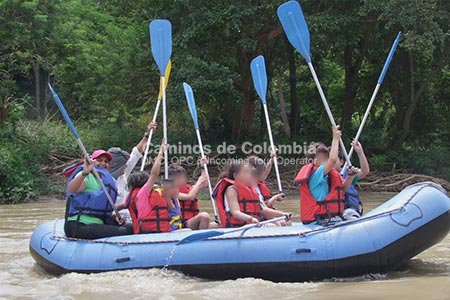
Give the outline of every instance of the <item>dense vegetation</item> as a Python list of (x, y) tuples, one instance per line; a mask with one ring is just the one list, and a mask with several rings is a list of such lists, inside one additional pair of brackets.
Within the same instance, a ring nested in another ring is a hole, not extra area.
[[(268, 103), (277, 143), (330, 139), (330, 126), (315, 86), (304, 60), (288, 43), (276, 16), (276, 9), (284, 0), (139, 0), (129, 1), (107, 0), (0, 0), (0, 202), (15, 202), (48, 191), (48, 182), (41, 169), (56, 157), (61, 161), (77, 155), (77, 149), (49, 94), (46, 83), (51, 82), (65, 103), (70, 114), (76, 121), (89, 148), (117, 145), (128, 149), (140, 136), (153, 111), (159, 84), (159, 76), (149, 48), (148, 21), (157, 18), (168, 18), (173, 24), (173, 68), (168, 90), (169, 130), (171, 140), (191, 143), (194, 137), (181, 83), (189, 82), (195, 91), (205, 142), (210, 143), (253, 141), (262, 143), (265, 130), (261, 107), (251, 82), (249, 62), (260, 53), (265, 56), (270, 83)], [(450, 67), (449, 46), (450, 2), (439, 0), (327, 0), (323, 1), (305, 0), (301, 2), (310, 29), (312, 57), (336, 119), (342, 126), (346, 143), (350, 142), (360, 122), (391, 44), (399, 30), (404, 34), (361, 139), (376, 169), (395, 168), (450, 178), (450, 163), (448, 159), (450, 144)]]

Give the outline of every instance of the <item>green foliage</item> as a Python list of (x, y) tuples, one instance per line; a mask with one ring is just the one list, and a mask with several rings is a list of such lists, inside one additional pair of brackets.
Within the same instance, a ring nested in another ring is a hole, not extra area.
[[(264, 118), (249, 75), (249, 61), (261, 53), (266, 59), (269, 82), (268, 103), (275, 143), (308, 142), (314, 140), (331, 141), (330, 125), (309, 70), (301, 56), (293, 53), (277, 20), (276, 9), (284, 0), (237, 1), (177, 0), (96, 1), (92, 0), (6, 0), (0, 2), (0, 60), (0, 104), (7, 107), (8, 121), (0, 127), (2, 162), (16, 179), (20, 174), (33, 192), (43, 190), (40, 182), (28, 178), (29, 169), (19, 167), (31, 158), (37, 175), (44, 165), (54, 162), (51, 157), (79, 157), (79, 151), (64, 123), (56, 121), (60, 116), (45, 86), (50, 81), (58, 92), (89, 150), (117, 146), (128, 149), (139, 140), (154, 110), (159, 87), (159, 74), (150, 52), (148, 22), (156, 18), (167, 18), (173, 23), (173, 68), (167, 92), (168, 98), (169, 136), (171, 142), (195, 143), (195, 138), (181, 83), (188, 82), (194, 89), (204, 143), (212, 144), (267, 141)], [(336, 120), (344, 125), (343, 138), (348, 145), (357, 130), (394, 37), (399, 30), (404, 34), (362, 135), (362, 141), (375, 168), (386, 169), (395, 164), (400, 169), (449, 177), (447, 160), (441, 153), (448, 153), (450, 137), (450, 74), (449, 39), (450, 1), (425, 1), (394, 0), (378, 1), (329, 0), (323, 1), (305, 0), (301, 2), (311, 35), (311, 52), (315, 67)], [(284, 108), (288, 122), (299, 119), (288, 135), (280, 113)], [(285, 107), (280, 107), (279, 89), (284, 93)], [(10, 164), (15, 161), (20, 166), (11, 169)], [(162, 135), (158, 131), (154, 141), (159, 141)], [(8, 154), (12, 147), (22, 150)]]

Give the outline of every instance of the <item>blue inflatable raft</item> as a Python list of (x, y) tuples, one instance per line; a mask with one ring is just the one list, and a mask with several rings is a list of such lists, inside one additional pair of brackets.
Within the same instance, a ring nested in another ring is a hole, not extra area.
[(37, 263), (49, 273), (58, 274), (69, 272), (78, 272), (87, 273), (140, 268), (166, 268), (180, 271), (191, 276), (212, 279), (232, 279), (244, 277), (253, 277), (276, 281), (305, 281), (336, 277), (347, 277), (364, 275), (370, 273), (386, 273), (400, 266), (421, 252), (441, 241), (449, 233), (450, 223), (450, 199), (441, 187), (433, 183), (426, 182), (410, 186), (391, 199), (357, 220), (344, 222), (326, 227), (296, 223), (290, 227), (253, 228), (245, 231), (226, 234), (221, 236), (177, 245), (179, 241), (197, 232), (188, 232), (123, 236), (90, 241), (69, 239), (64, 236), (63, 227), (64, 220), (50, 221), (39, 226), (32, 235), (30, 243), (30, 252)]

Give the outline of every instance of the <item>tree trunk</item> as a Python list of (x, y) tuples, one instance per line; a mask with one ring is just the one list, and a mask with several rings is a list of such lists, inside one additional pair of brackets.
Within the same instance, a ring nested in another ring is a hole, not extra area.
[(361, 69), (362, 63), (367, 55), (371, 35), (375, 26), (375, 22), (368, 20), (367, 27), (364, 37), (359, 43), (357, 55), (355, 59), (353, 59), (353, 52), (355, 47), (352, 45), (347, 43), (344, 49), (344, 59), (345, 79), (344, 96), (342, 110), (341, 129), (344, 129), (352, 118), (357, 91), (357, 81), (359, 72)]
[(280, 110), (283, 123), (283, 130), (287, 137), (291, 137), (291, 130), (286, 110), (286, 104), (284, 95), (283, 90), (283, 80), (282, 76), (280, 72), (278, 72), (278, 90), (280, 106)]
[(7, 121), (8, 115), (8, 103), (9, 97), (5, 96), (2, 98), (2, 102), (0, 108), (0, 123), (3, 123)]
[[(289, 72), (289, 76), (290, 98), (291, 105), (290, 116), (290, 125), (289, 123), (291, 133), (294, 137), (297, 135), (299, 122), (299, 112), (298, 108), (297, 89), (296, 65), (295, 62), (295, 49), (288, 42), (288, 52)], [(281, 81), (280, 82), (280, 86), (282, 86)], [(281, 74), (280, 77), (281, 80)], [(280, 97), (281, 99), (281, 94)]]
[(428, 85), (429, 79), (423, 81), (416, 92), (415, 87), (414, 64), (414, 59), (413, 55), (411, 51), (409, 51), (408, 55), (410, 74), (410, 95), (408, 103), (407, 101), (406, 109), (404, 113), (402, 124), (402, 133), (405, 139), (409, 133), (411, 129), (411, 122), (413, 114), (417, 106), (418, 99), (424, 94), (425, 90)]
[(256, 97), (256, 93), (253, 89), (253, 85), (252, 80), (250, 69), (250, 61), (253, 55), (243, 49), (239, 49), (239, 59), (241, 79), (240, 89), (243, 94), (243, 103), (241, 108), (241, 112), (240, 116), (239, 125), (237, 132), (238, 139), (242, 135), (247, 135), (253, 131), (253, 123)]
[(42, 115), (41, 109), (42, 105), (41, 101), (41, 97), (40, 86), (41, 88), (40, 79), (40, 71), (39, 64), (37, 61), (33, 61), (32, 64), (34, 79), (35, 90), (36, 110), (37, 118), (40, 119)]

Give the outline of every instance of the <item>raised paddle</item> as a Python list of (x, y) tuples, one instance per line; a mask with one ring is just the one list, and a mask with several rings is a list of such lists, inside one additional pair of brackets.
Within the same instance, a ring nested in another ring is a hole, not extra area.
[[(167, 123), (166, 100), (166, 93), (165, 72), (171, 56), (172, 48), (172, 25), (168, 20), (160, 19), (150, 22), (149, 27), (150, 31), (151, 51), (160, 72), (161, 79), (162, 95), (163, 124), (163, 138), (167, 144), (168, 143), (167, 132)], [(168, 153), (167, 149), (164, 153), (164, 162), (165, 178), (168, 179)]]
[[(310, 34), (302, 11), (300, 5), (297, 1), (289, 1), (279, 6), (277, 13), (283, 28), (289, 41), (305, 59), (311, 72), (316, 85), (328, 116), (333, 127), (336, 127), (336, 123), (316, 73), (311, 60), (310, 53)], [(351, 162), (342, 139), (341, 137), (340, 141), (340, 145), (345, 157), (347, 163), (351, 166)]]
[[(193, 120), (194, 126), (196, 133), (198, 142), (200, 149), (201, 157), (204, 158), (205, 156), (202, 142), (198, 123), (198, 119), (196, 105), (192, 89), (190, 85), (184, 82), (183, 85), (188, 106), (190, 112)], [(220, 222), (216, 207), (211, 183), (207, 166), (207, 164), (204, 164), (204, 170), (208, 178), (208, 187), (210, 195), (211, 201), (216, 222), (218, 223)]]
[(284, 221), (288, 221), (291, 219), (291, 215), (287, 215), (285, 216), (276, 218), (268, 220), (258, 223), (250, 224), (231, 230), (226, 231), (224, 230), (211, 230), (192, 234), (186, 237), (181, 240), (176, 244), (177, 246), (203, 240), (214, 237), (220, 236), (237, 232), (241, 231), (245, 231), (252, 228), (261, 227), (265, 225), (277, 222)]
[[(143, 171), (147, 160), (147, 158), (149, 147), (151, 143), (153, 133), (153, 129), (151, 129), (149, 133), (148, 141), (147, 141), (145, 150), (144, 155), (142, 159), (142, 163), (141, 166), (140, 171)], [(156, 106), (152, 120), (152, 122), (156, 122), (157, 117), (159, 110), (160, 105), (162, 98), (162, 84), (160, 80), (160, 87)], [(171, 61), (170, 59), (165, 72), (165, 87), (167, 88), (168, 83), (170, 75), (171, 67)]]
[(263, 105), (269, 138), (271, 148), (275, 153), (274, 160), (274, 164), (278, 187), (280, 193), (284, 192), (283, 191), (279, 171), (277, 161), (277, 157), (272, 134), (270, 121), (268, 111), (266, 98), (267, 90), (267, 76), (264, 57), (260, 55), (251, 61), (251, 72), (255, 89), (261, 100)]
[[(62, 102), (57, 94), (52, 87), (49, 82), (48, 86), (55, 101), (58, 107), (70, 129), (76, 140), (85, 157), (87, 158), (90, 163), (93, 163), (76, 129), (65, 108)], [(115, 206), (115, 201), (113, 201), (100, 176), (96, 169), (97, 168), (93, 168), (93, 172), (101, 186), (101, 187), (105, 193), (110, 204), (113, 208), (117, 218), (120, 219), (121, 217), (118, 211)]]
[[(384, 65), (371, 98), (360, 125), (358, 129), (357, 133), (354, 139), (356, 141), (358, 141), (366, 122), (374, 102), (385, 76), (387, 72), (401, 38), (401, 32), (399, 32), (396, 37)], [(350, 160), (354, 151), (354, 147), (352, 146), (348, 154)], [(347, 166), (347, 161), (342, 169), (342, 171), (346, 170)]]

